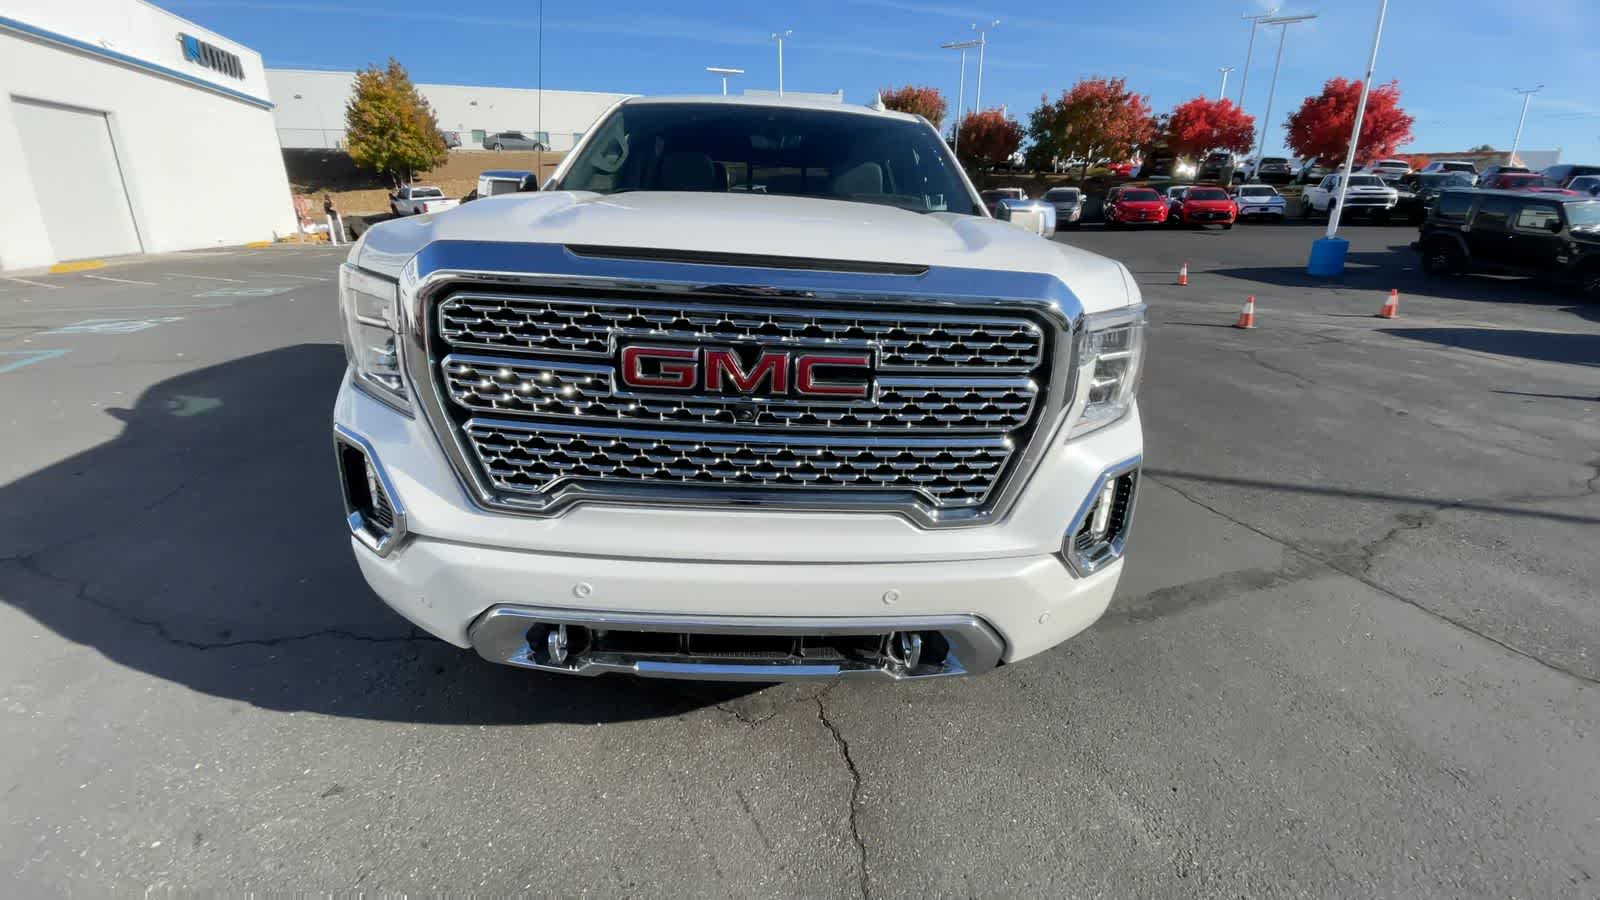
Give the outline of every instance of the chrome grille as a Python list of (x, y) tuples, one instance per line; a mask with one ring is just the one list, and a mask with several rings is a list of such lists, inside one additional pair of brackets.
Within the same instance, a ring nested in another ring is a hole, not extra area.
[(855, 430), (876, 427), (907, 431), (1010, 431), (1027, 424), (1039, 391), (1028, 377), (973, 379), (879, 378), (877, 395), (870, 404), (773, 398), (758, 401), (725, 396), (666, 396), (618, 392), (612, 367), (556, 360), (532, 360), (452, 354), (443, 360), (441, 368), (447, 395), (457, 405), (473, 412), (526, 414), (600, 422), (668, 423), (702, 426), (749, 426), (764, 428)]
[(801, 437), (682, 432), (666, 433), (473, 419), (463, 427), (479, 463), (499, 490), (539, 494), (569, 480), (627, 480), (678, 485), (762, 488), (816, 488), (882, 492), (911, 490), (942, 508), (980, 505), (994, 486), (1013, 448), (1005, 437), (925, 440), (839, 436)]
[[(459, 280), (440, 285), (424, 302), (426, 331), (417, 335), (426, 354), (407, 363), (435, 384), (426, 410), (440, 428), (450, 429), (457, 463), (488, 506), (545, 513), (584, 499), (650, 503), (749, 502), (806, 508), (896, 511), (930, 526), (978, 521), (1003, 501), (1005, 487), (1068, 394), (1067, 368), (1051, 365), (1065, 336), (1027, 298), (1011, 303), (973, 299), (968, 306), (899, 296), (887, 299), (767, 300), (759, 287), (735, 296), (711, 285), (679, 296), (655, 285), (612, 281), (605, 287), (527, 283), (511, 288)], [(620, 350), (636, 344), (731, 349), (746, 359), (766, 350), (865, 352), (873, 362), (869, 395), (863, 398), (635, 390), (620, 380)]]
[(615, 339), (623, 334), (689, 342), (769, 342), (828, 341), (839, 347), (872, 346), (879, 352), (879, 370), (969, 370), (1027, 372), (1041, 364), (1045, 344), (1042, 328), (1024, 317), (894, 314), (823, 310), (764, 310), (757, 307), (516, 296), (457, 293), (439, 305), (439, 335), (453, 347), (552, 352), (605, 356), (615, 351)]

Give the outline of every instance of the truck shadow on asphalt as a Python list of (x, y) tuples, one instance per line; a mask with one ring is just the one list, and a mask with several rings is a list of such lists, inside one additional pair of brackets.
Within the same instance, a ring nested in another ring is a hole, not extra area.
[(370, 593), (353, 559), (333, 462), (329, 411), (345, 365), (340, 346), (304, 344), (269, 351), (174, 377), (150, 387), (130, 410), (110, 410), (124, 425), (117, 437), (0, 488), (0, 597), (52, 631), (115, 662), (201, 692), (271, 709), (350, 717), (430, 723), (510, 724), (615, 722), (665, 717), (732, 701), (762, 686), (557, 677), (497, 666), (415, 630)]
[(1379, 328), (1380, 332), (1394, 336), (1484, 353), (1539, 361), (1600, 367), (1600, 335), (1592, 334), (1485, 328), (1457, 327), (1425, 328)]

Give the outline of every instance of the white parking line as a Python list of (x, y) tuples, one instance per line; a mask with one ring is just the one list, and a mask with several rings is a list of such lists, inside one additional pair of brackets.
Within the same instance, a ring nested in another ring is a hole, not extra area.
[(42, 282), (32, 281), (27, 279), (5, 276), (0, 276), (9, 281), (25, 284), (36, 287), (41, 287), (49, 289), (60, 289), (61, 285), (55, 285)]
[(266, 277), (285, 277), (304, 280), (320, 282), (327, 282), (332, 280), (331, 277), (323, 276), (308, 276), (289, 273), (271, 273), (251, 270), (251, 274), (260, 275)]
[(152, 286), (156, 286), (156, 283), (143, 281), (117, 278), (90, 274), (87, 274), (83, 277), (102, 281), (137, 285)]
[(162, 273), (171, 277), (181, 277), (205, 280), (233, 283), (245, 283), (243, 280), (210, 276), (195, 275), (184, 273)]

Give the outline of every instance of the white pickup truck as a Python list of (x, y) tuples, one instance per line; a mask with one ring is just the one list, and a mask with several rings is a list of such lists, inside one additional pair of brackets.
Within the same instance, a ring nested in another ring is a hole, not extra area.
[(401, 188), (391, 195), (391, 210), (397, 217), (439, 212), (457, 207), (460, 200), (446, 197), (439, 187), (419, 185), (408, 185)]
[(1146, 341), (1140, 289), (1124, 265), (993, 220), (938, 133), (921, 117), (787, 98), (628, 99), (609, 110), (556, 171), (550, 191), (486, 198), (445, 214), (383, 223), (368, 230), (341, 267), (340, 300), (349, 365), (332, 417), (352, 549), (368, 582), (388, 604), (423, 630), (496, 662), (551, 672), (764, 681), (842, 677), (916, 679), (980, 672), (1037, 654), (1091, 625), (1106, 609), (1121, 573), (1143, 452), (1136, 398)]

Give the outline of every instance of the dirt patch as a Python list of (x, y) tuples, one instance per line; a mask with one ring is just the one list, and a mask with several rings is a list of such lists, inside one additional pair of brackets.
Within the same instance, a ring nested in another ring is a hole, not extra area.
[[(310, 195), (315, 199), (314, 208), (320, 213), (322, 195), (331, 194), (343, 214), (366, 215), (388, 212), (390, 185), (382, 178), (356, 167), (345, 152), (319, 149), (284, 149), (283, 155), (293, 193)], [(479, 173), (492, 169), (541, 171), (541, 181), (552, 173), (565, 154), (557, 152), (456, 150), (451, 152), (445, 164), (429, 172), (417, 174), (414, 181), (439, 187), (446, 196), (460, 198), (475, 190)]]

